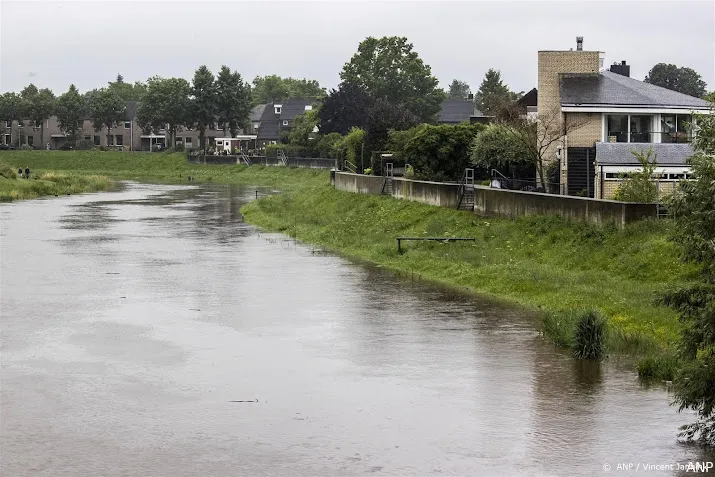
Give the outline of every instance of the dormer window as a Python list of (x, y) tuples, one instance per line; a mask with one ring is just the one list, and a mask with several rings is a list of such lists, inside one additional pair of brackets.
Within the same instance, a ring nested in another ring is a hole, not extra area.
[(288, 120), (283, 120), (282, 124), (284, 125), (282, 126), (288, 126), (289, 123)]
[(312, 105), (305, 105), (305, 111), (311, 111), (313, 109)]
[(277, 115), (281, 114), (282, 109), (282, 105), (274, 105), (275, 114)]

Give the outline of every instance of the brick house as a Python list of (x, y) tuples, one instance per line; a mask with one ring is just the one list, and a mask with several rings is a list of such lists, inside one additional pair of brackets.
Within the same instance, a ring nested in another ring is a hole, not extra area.
[(296, 98), (290, 98), (285, 100), (279, 101), (258, 106), (254, 110), (256, 114), (260, 111), (260, 120), (252, 121), (252, 134), (257, 134), (257, 146), (262, 147), (268, 144), (273, 144), (278, 143), (283, 135), (288, 134), (294, 125), (296, 117), (310, 111), (319, 102), (314, 99)]
[(647, 151), (650, 147), (658, 156), (660, 176), (665, 175), (666, 187), (672, 187), (673, 180), (686, 177), (686, 158), (693, 154), (689, 144), (691, 137), (687, 124), (693, 121), (693, 113), (710, 113), (710, 104), (703, 100), (630, 78), (630, 66), (624, 62), (612, 65), (607, 71), (603, 67), (604, 54), (597, 51), (582, 51), (582, 37), (578, 37), (576, 51), (538, 51), (537, 113), (540, 118), (554, 117), (561, 128), (566, 128), (566, 134), (548, 148), (546, 155), (547, 161), (560, 160), (560, 180), (563, 194), (583, 194), (598, 198), (610, 198), (617, 187), (620, 173), (626, 173), (638, 164), (631, 150)]

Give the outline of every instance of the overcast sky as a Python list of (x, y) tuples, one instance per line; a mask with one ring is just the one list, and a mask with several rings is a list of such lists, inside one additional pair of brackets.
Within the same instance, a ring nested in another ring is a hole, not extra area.
[(225, 63), (251, 81), (257, 75), (274, 74), (319, 80), (322, 86), (336, 87), (340, 71), (366, 36), (405, 35), (445, 88), (455, 78), (468, 82), (475, 92), (488, 68), (500, 69), (504, 80), (514, 91), (527, 91), (536, 85), (537, 50), (575, 49), (575, 36), (584, 36), (584, 49), (605, 51), (607, 65), (625, 59), (631, 66), (631, 76), (642, 80), (653, 65), (662, 62), (691, 67), (701, 74), (711, 90), (715, 89), (715, 2), (694, 0), (618, 2), (554, 1), (384, 1), (380, 2), (230, 1), (68, 1), (0, 0), (0, 92), (18, 91), (31, 82), (60, 94), (73, 82), (82, 91), (105, 85), (121, 73), (127, 81), (145, 80), (152, 75), (190, 78), (201, 63), (215, 71)]

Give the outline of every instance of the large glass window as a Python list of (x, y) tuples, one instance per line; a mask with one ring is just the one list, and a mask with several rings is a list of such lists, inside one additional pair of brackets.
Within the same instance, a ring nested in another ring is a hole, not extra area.
[(651, 138), (652, 132), (652, 116), (640, 115), (630, 115), (630, 142), (639, 143), (648, 143), (653, 142)]
[(607, 130), (608, 142), (628, 142), (628, 115), (607, 115)]
[(690, 142), (690, 137), (689, 126), (692, 120), (691, 115), (678, 115), (673, 114), (669, 115), (662, 115), (661, 120), (661, 142), (668, 143), (677, 143)]

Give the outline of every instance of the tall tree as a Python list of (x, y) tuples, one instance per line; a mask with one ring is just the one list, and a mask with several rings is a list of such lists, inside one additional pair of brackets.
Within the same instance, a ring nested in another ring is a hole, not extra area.
[(649, 72), (644, 81), (648, 83), (663, 87), (668, 89), (699, 98), (704, 96), (706, 92), (706, 84), (695, 70), (687, 67), (679, 67), (673, 64), (658, 63)]
[(500, 108), (513, 101), (513, 94), (508, 87), (502, 82), (500, 71), (489, 68), (475, 96), (475, 104), (477, 109), (486, 115), (496, 115)]
[(712, 103), (715, 103), (715, 91), (711, 91), (703, 96), (703, 99)]
[(454, 100), (468, 99), (471, 92), (470, 86), (465, 82), (455, 79), (450, 83), (448, 94), (448, 98)]
[[(372, 153), (386, 149), (389, 139), (389, 134), (390, 130), (405, 130), (416, 126), (420, 123), (420, 119), (405, 107), (398, 104), (394, 104), (384, 99), (378, 99), (371, 108), (366, 119), (365, 132), (365, 153)], [(378, 175), (382, 173), (381, 167), (381, 163), (377, 162), (372, 164), (373, 171)]]
[[(19, 148), (20, 142), (20, 133), (21, 127), (20, 123), (23, 121), (26, 109), (25, 102), (21, 95), (13, 92), (8, 92), (0, 96), (0, 119), (10, 121), (11, 135), (11, 143), (15, 143)], [(16, 141), (12, 140), (12, 121), (18, 121), (18, 129)]]
[(266, 76), (258, 76), (253, 80), (252, 97), (252, 105), (276, 102), (289, 98), (300, 98), (321, 100), (326, 94), (325, 88), (321, 87), (318, 81), (314, 80), (293, 78), (291, 77), (283, 78), (277, 75), (270, 75)]
[(361, 87), (352, 83), (341, 83), (337, 89), (333, 89), (323, 102), (318, 112), (319, 126), (321, 134), (329, 134), (335, 132), (345, 135), (354, 127), (364, 129), (368, 113), (374, 102), (371, 96)]
[(201, 65), (196, 71), (193, 78), (191, 88), (190, 115), (191, 121), (199, 131), (199, 136), (200, 148), (206, 148), (205, 133), (207, 129), (214, 130), (217, 117), (217, 101), (215, 77), (206, 65)]
[(108, 88), (102, 88), (88, 95), (88, 109), (89, 117), (93, 124), (94, 130), (99, 131), (105, 126), (107, 129), (107, 146), (110, 142), (111, 130), (116, 124), (124, 119), (125, 109), (125, 102), (117, 92)]
[(125, 82), (122, 75), (118, 73), (116, 80), (108, 83), (108, 88), (116, 93), (125, 101), (141, 101), (143, 96), (146, 92), (147, 86), (146, 84), (138, 81), (133, 84)]
[(57, 109), (56, 114), (60, 129), (67, 137), (68, 142), (74, 143), (77, 141), (83, 125), (86, 114), (86, 103), (73, 83), (64, 94), (60, 95), (57, 101)]
[(169, 140), (172, 147), (175, 143), (177, 129), (189, 122), (189, 97), (191, 90), (189, 83), (184, 78), (169, 78), (153, 77), (148, 80), (147, 89), (137, 111), (137, 122), (143, 129), (150, 129), (158, 132), (164, 125), (169, 124)]
[(251, 93), (249, 85), (244, 82), (240, 74), (236, 71), (231, 71), (229, 67), (224, 65), (219, 72), (216, 79), (217, 105), (218, 120), (224, 127), (228, 126), (232, 138), (238, 134), (239, 129), (245, 129), (250, 118), (251, 108)]
[(39, 90), (34, 84), (30, 84), (22, 91), (21, 95), (25, 101), (27, 118), (34, 122), (35, 124), (40, 123), (41, 137), (40, 143), (44, 145), (44, 137), (45, 121), (54, 114), (56, 105), (56, 99), (52, 91), (46, 88)]
[(681, 427), (681, 436), (715, 447), (715, 115), (699, 115), (698, 120), (699, 132), (692, 144), (696, 154), (688, 160), (695, 179), (681, 182), (669, 206), (675, 221), (675, 241), (683, 248), (685, 260), (699, 265), (700, 271), (699, 280), (666, 296), (664, 301), (680, 312), (681, 332), (679, 351), (684, 364), (674, 379), (675, 403), (679, 405), (679, 410), (690, 409), (698, 413), (698, 422)]
[(425, 64), (405, 37), (384, 37), (380, 38), (368, 37), (359, 44), (358, 51), (344, 67), (340, 75), (342, 81), (353, 83), (363, 88), (371, 96), (376, 99), (384, 99), (395, 105), (403, 106), (424, 122), (433, 122), (445, 97), (444, 91), (438, 87), (438, 79), (432, 75), (430, 66)]

